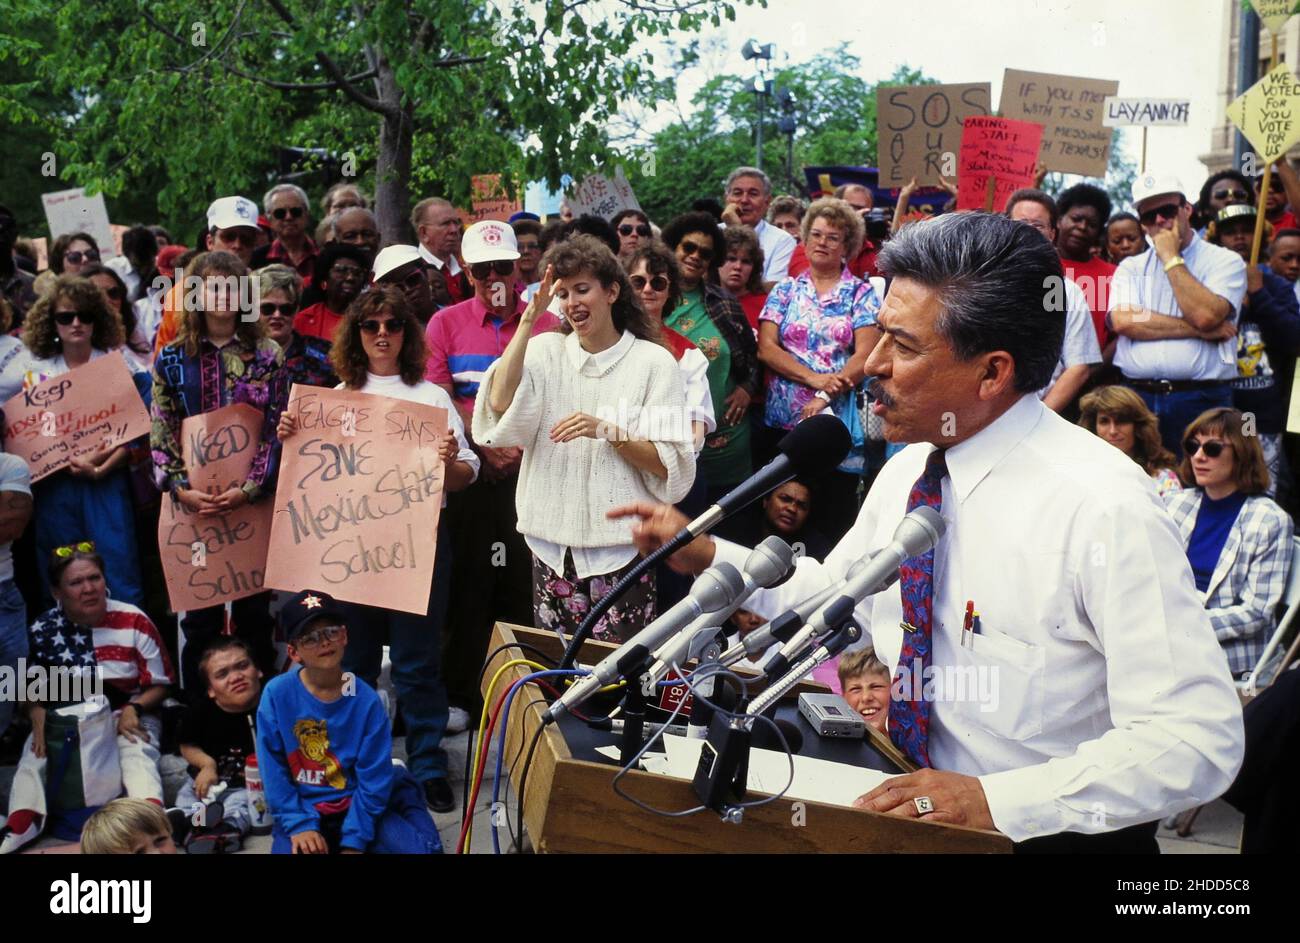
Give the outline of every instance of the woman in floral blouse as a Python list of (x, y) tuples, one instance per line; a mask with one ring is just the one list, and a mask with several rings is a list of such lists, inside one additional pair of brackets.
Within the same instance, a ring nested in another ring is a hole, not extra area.
[[(251, 274), (237, 255), (212, 251), (195, 258), (187, 271), (181, 324), (176, 341), (162, 348), (154, 365), (151, 442), (157, 486), (187, 510), (204, 518), (214, 518), (258, 499), (270, 499), (263, 491), (272, 480), (279, 447), (276, 431), (280, 411), (274, 395), (282, 356), (279, 346), (264, 336), (264, 321), (251, 315)], [(246, 403), (264, 412), (263, 425), (247, 480), (215, 495), (192, 488), (182, 454), (181, 424), (187, 418), (238, 403)], [(273, 669), (272, 621), (268, 611), (270, 593), (263, 592), (232, 603), (237, 633), (249, 643), (260, 668), (269, 675)], [(188, 612), (180, 624), (186, 639), (181, 675), (188, 691), (203, 696), (197, 665), (204, 644), (224, 629), (223, 605)]]
[(828, 536), (838, 540), (857, 517), (857, 488), (864, 466), (864, 433), (856, 410), (855, 391), (865, 377), (864, 365), (881, 334), (875, 325), (880, 303), (869, 283), (850, 274), (845, 261), (856, 257), (866, 236), (862, 218), (845, 200), (824, 197), (812, 203), (802, 221), (802, 236), (810, 267), (800, 275), (780, 281), (770, 293), (759, 322), (759, 358), (769, 369), (764, 423), (774, 439), (803, 419), (829, 408), (850, 427), (854, 446), (849, 456), (818, 491), (812, 524)]

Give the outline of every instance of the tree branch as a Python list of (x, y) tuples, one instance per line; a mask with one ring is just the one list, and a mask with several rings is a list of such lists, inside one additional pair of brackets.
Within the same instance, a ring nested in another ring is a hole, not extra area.
[[(364, 94), (352, 83), (333, 59), (322, 51), (317, 51), (314, 57), (337, 84), (339, 90), (355, 103), (368, 110), (376, 112), (390, 118), (397, 118), (401, 109), (395, 104), (390, 104)], [(267, 0), (268, 3), (289, 26), (297, 27), (296, 20), (280, 0)]]
[[(227, 63), (223, 63), (227, 71), (239, 77), (260, 83), (279, 90), (294, 92), (314, 92), (340, 90), (339, 84), (334, 81), (315, 83), (293, 83), (274, 80), (243, 71)], [(347, 77), (349, 81), (363, 81), (372, 78), (376, 75), (375, 69)]]

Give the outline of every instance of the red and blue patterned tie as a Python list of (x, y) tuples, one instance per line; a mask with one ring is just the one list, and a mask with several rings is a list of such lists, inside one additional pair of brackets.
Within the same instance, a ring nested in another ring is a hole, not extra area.
[[(914, 629), (905, 631), (891, 695), (888, 723), (891, 740), (910, 758), (921, 767), (929, 767), (928, 734), (931, 705), (922, 696), (928, 669), (932, 660), (932, 631), (934, 548), (923, 554), (909, 559), (900, 566), (900, 583), (904, 621)], [(910, 512), (923, 504), (940, 511), (942, 503), (941, 481), (947, 474), (944, 449), (937, 449), (928, 457), (925, 469), (909, 493), (906, 511)], [(900, 697), (900, 693), (907, 693), (907, 699)]]

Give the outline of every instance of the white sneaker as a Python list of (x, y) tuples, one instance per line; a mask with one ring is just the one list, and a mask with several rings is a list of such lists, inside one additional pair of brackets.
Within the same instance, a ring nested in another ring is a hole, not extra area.
[(470, 723), (470, 717), (467, 711), (457, 706), (449, 706), (448, 719), (445, 730), (449, 734), (458, 734), (469, 729)]

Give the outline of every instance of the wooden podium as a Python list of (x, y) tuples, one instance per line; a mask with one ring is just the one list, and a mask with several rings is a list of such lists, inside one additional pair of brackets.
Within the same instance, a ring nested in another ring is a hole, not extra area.
[[(548, 853), (583, 853), (644, 852), (681, 853), (1010, 853), (1012, 842), (999, 833), (891, 816), (811, 801), (780, 800), (746, 809), (741, 824), (728, 824), (711, 810), (673, 819), (642, 810), (613, 791), (614, 766), (575, 758), (558, 724), (544, 731), (530, 769), (524, 801), (524, 823), (536, 850)], [(700, 805), (689, 781), (633, 770), (621, 782), (622, 789), (657, 809), (676, 810)], [(506, 757), (513, 757), (527, 746), (540, 722), (544, 704), (531, 702), (543, 696), (541, 690), (531, 685), (514, 698), (506, 738)], [(494, 629), (491, 649), (523, 641), (558, 660), (563, 650), (556, 634), (499, 622)], [(530, 657), (526, 651), (505, 649), (495, 655), (484, 675), (484, 688), (501, 665), (515, 658)], [(593, 664), (615, 647), (605, 642), (588, 641), (579, 656), (582, 663)], [(520, 664), (509, 669), (498, 684), (497, 693), (534, 670)], [(523, 765), (520, 761), (510, 775), (517, 794)], [(764, 794), (751, 792), (751, 800)]]

